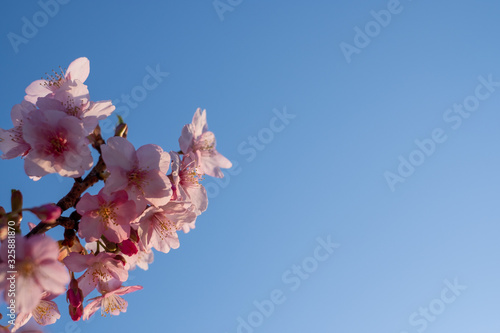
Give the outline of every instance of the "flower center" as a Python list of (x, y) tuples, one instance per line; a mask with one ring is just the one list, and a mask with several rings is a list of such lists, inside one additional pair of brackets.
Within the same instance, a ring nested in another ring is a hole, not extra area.
[(43, 300), (41, 300), (37, 307), (35, 309), (32, 313), (32, 314), (35, 318), (37, 322), (42, 322), (48, 320), (53, 317), (54, 317), (54, 314), (57, 310), (56, 305), (51, 302)]
[(213, 151), (215, 147), (214, 140), (208, 139), (200, 139), (194, 143), (194, 148), (195, 152), (197, 150), (209, 152)]
[(115, 211), (116, 210), (113, 204), (109, 203), (101, 206), (98, 213), (100, 218), (102, 222), (106, 224), (106, 225), (110, 223), (110, 222), (116, 225), (118, 225), (115, 221), (117, 215)]
[(65, 79), (64, 70), (60, 67), (59, 66), (60, 72), (55, 72), (57, 71), (52, 70), (53, 74), (44, 73), (46, 74), (46, 78), (44, 79), (42, 76), (42, 80), (45, 80), (43, 84), (45, 87), (51, 90), (54, 90), (58, 88), (65, 82)]
[(105, 295), (102, 301), (101, 315), (106, 317), (107, 313), (111, 315), (117, 311), (117, 310), (123, 313), (127, 306), (127, 302), (122, 298), (121, 297), (114, 294), (109, 294)]
[(204, 179), (202, 174), (198, 173), (196, 168), (191, 168), (189, 167), (182, 171), (180, 175), (181, 179), (181, 183), (184, 185), (192, 186), (196, 186), (200, 185), (200, 181)]
[(73, 99), (68, 99), (68, 101), (64, 104), (65, 110), (65, 112), (69, 115), (74, 116), (79, 118), (80, 112), (81, 112), (81, 108), (77, 106), (76, 107)]
[(50, 144), (47, 149), (47, 153), (52, 154), (58, 156), (62, 155), (64, 152), (68, 150), (68, 142), (66, 138), (62, 137), (62, 135), (58, 134), (54, 135), (49, 141)]
[(25, 260), (19, 264), (18, 265), (18, 271), (24, 276), (32, 276), (35, 269), (35, 265), (29, 260)]
[(143, 187), (146, 177), (146, 172), (142, 170), (138, 169), (135, 169), (128, 173), (128, 182), (129, 186), (133, 186), (137, 187), (139, 191), (143, 192), (142, 185)]

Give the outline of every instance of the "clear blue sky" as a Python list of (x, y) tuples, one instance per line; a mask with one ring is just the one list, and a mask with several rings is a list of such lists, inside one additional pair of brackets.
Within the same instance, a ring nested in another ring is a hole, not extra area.
[[(348, 1), (220, 1), (221, 17), (211, 1), (67, 1), (45, 17), (38, 1), (5, 1), (0, 16), (1, 77), (0, 128), (11, 128), (9, 109), (23, 99), (25, 86), (45, 73), (84, 55), (90, 59), (92, 69), (87, 83), (92, 100), (113, 99), (130, 125), (129, 139), (137, 147), (149, 143), (159, 144), (166, 150), (175, 150), (182, 126), (189, 122), (197, 107), (207, 108), (209, 129), (216, 134), (219, 150), (236, 164), (222, 184), (206, 179), (211, 195), (208, 211), (199, 217), (195, 231), (181, 237), (180, 249), (158, 255), (148, 271), (133, 270), (129, 284), (141, 284), (145, 289), (125, 297), (130, 305), (127, 314), (71, 324), (63, 297), (60, 303), (63, 318), (46, 332), (212, 332), (216, 333), (285, 332), (397, 332), (497, 332), (500, 328), (500, 224), (500, 83), (500, 42), (495, 37), (500, 28), (500, 3), (493, 1)], [(58, 200), (71, 187), (71, 182), (51, 175), (36, 183), (26, 179), (21, 159), (0, 161), (0, 205), (8, 205), (10, 188), (22, 189), (27, 206)], [(154, 90), (142, 90), (144, 76), (158, 68), (163, 74)], [(329, 240), (341, 247), (319, 248), (317, 239)], [(9, 40), (9, 32), (25, 39), (14, 46)], [(39, 26), (37, 32), (22, 27), (35, 19)], [(137, 96), (127, 104), (120, 96), (133, 93)], [(286, 110), (290, 118), (274, 120)]]

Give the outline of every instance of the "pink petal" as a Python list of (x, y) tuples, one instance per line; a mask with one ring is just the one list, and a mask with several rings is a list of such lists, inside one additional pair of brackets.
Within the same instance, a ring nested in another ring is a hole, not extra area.
[(134, 285), (136, 286), (128, 286), (121, 288), (120, 289), (115, 291), (114, 294), (119, 295), (123, 295), (143, 289), (143, 287), (138, 285)]
[(136, 152), (134, 147), (127, 139), (120, 137), (113, 137), (108, 139), (107, 144), (101, 146), (103, 160), (108, 168), (109, 169), (115, 168), (127, 170), (131, 170), (138, 161), (137, 160)]
[(35, 320), (38, 324), (43, 326), (52, 324), (56, 322), (61, 316), (57, 306), (55, 302), (45, 300), (41, 300), (38, 305), (32, 313)]
[(65, 285), (69, 283), (70, 279), (69, 273), (64, 265), (57, 261), (51, 262), (53, 263), (44, 264), (44, 262), (40, 263), (39, 268), (35, 271), (35, 275), (38, 282), (46, 291), (56, 294), (60, 294), (64, 293), (66, 289)]
[(193, 134), (195, 138), (197, 138), (202, 135), (202, 133), (207, 131), (208, 127), (206, 119), (206, 110), (201, 111), (201, 108), (198, 108), (193, 116), (192, 122), (193, 126), (194, 132)]
[(77, 212), (81, 215), (83, 215), (89, 212), (99, 209), (99, 202), (97, 196), (90, 195), (89, 193), (85, 193), (81, 198), (77, 204), (76, 207)]
[(68, 76), (73, 80), (79, 80), (82, 82), (86, 82), (84, 81), (88, 78), (90, 71), (90, 65), (89, 60), (85, 57), (80, 57), (75, 60), (69, 65), (67, 70), (66, 73), (66, 77), (69, 77)]
[(37, 80), (33, 82), (25, 89), (26, 94), (27, 94), (24, 99), (29, 102), (33, 104), (36, 104), (38, 97), (43, 97), (51, 93), (52, 93), (52, 91), (46, 87), (47, 81), (45, 80)]
[(54, 261), (57, 259), (59, 252), (59, 248), (58, 243), (50, 238), (46, 237), (42, 235), (35, 235), (27, 240), (27, 255), (28, 255), (35, 259), (37, 263), (45, 261)]
[(16, 310), (20, 312), (31, 312), (38, 304), (42, 297), (42, 293), (43, 291), (40, 285), (36, 284), (34, 280), (30, 278), (26, 278), (22, 275), (18, 275), (16, 281), (16, 303), (17, 307)]
[(83, 271), (88, 268), (88, 256), (94, 256), (92, 255), (83, 255), (78, 253), (72, 252), (65, 258), (64, 258), (63, 262), (69, 270), (75, 272), (79, 272)]
[(189, 153), (191, 151), (191, 147), (193, 142), (193, 135), (194, 129), (192, 128), (192, 124), (188, 124), (183, 127), (180, 138), (179, 139), (179, 145), (181, 149), (181, 151), (185, 154)]
[(169, 202), (172, 194), (171, 183), (167, 176), (160, 172), (151, 171), (148, 175), (148, 179), (143, 186), (145, 197), (150, 203), (156, 206), (163, 206)]
[(91, 102), (90, 106), (85, 112), (85, 117), (93, 116), (97, 118), (97, 120), (101, 120), (111, 115), (115, 108), (111, 101), (100, 101), (96, 102)]
[(205, 174), (213, 177), (221, 178), (225, 177), (220, 168), (232, 168), (232, 163), (228, 159), (221, 154), (214, 150), (214, 154), (211, 156), (205, 156), (201, 155), (201, 162), (203, 170)]
[(92, 302), (91, 302), (84, 308), (84, 312), (83, 317), (82, 315), (83, 320), (87, 320), (101, 307), (101, 303), (103, 296), (98, 297), (94, 298), (93, 297)]
[(22, 312), (20, 313), (18, 313), (15, 322), (15, 324), (11, 331), (13, 333), (26, 324), (32, 316), (31, 311), (30, 313)]
[(158, 169), (162, 172), (166, 174), (170, 167), (170, 155), (166, 152), (164, 152), (162, 148), (156, 145), (152, 144), (148, 144), (140, 147), (137, 151), (137, 157), (139, 161), (139, 168), (151, 170)]

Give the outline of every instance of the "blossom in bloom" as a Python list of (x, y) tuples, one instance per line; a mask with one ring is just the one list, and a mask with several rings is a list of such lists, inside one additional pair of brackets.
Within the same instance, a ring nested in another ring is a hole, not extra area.
[(122, 312), (126, 312), (128, 304), (129, 303), (120, 296), (143, 289), (142, 286), (135, 285), (137, 286), (132, 286), (122, 287), (118, 289), (110, 291), (103, 292), (101, 296), (96, 297), (89, 300), (91, 302), (85, 307), (83, 317), (84, 320), (88, 320), (97, 310), (101, 309), (101, 316), (112, 315), (118, 315)]
[(222, 178), (224, 176), (220, 168), (231, 168), (232, 164), (230, 161), (216, 150), (216, 141), (214, 133), (209, 131), (206, 119), (206, 111), (198, 108), (193, 116), (192, 123), (184, 126), (179, 141), (180, 147), (183, 153), (186, 154), (194, 152), (193, 156), (197, 166), (206, 174), (213, 177)]
[(73, 81), (74, 80), (78, 80), (83, 83), (87, 78), (90, 72), (90, 64), (88, 58), (82, 57), (73, 61), (68, 67), (65, 73), (64, 72), (58, 73), (56, 72), (45, 80), (37, 80), (31, 83), (26, 89), (26, 93), (25, 100), (35, 104), (39, 97), (44, 97), (50, 94), (56, 93), (64, 83)]
[(186, 208), (186, 204), (174, 202), (170, 202), (166, 205), (161, 207), (150, 207), (137, 219), (136, 223), (138, 227), (138, 233), (142, 243), (148, 248), (154, 248), (161, 252), (167, 253), (171, 248), (175, 249), (179, 247), (179, 241), (177, 231), (182, 228), (182, 224), (193, 222), (196, 218), (196, 214), (191, 210)]
[(111, 290), (120, 286), (122, 282), (126, 281), (128, 277), (128, 272), (124, 268), (124, 263), (116, 255), (105, 252), (101, 252), (96, 255), (92, 254), (84, 255), (72, 252), (63, 261), (70, 271), (77, 272), (85, 271), (85, 273), (77, 279), (79, 287), (85, 297), (97, 287), (98, 290)]
[(0, 128), (0, 149), (3, 153), (0, 158), (7, 159), (11, 159), (20, 156), (25, 156), (29, 151), (31, 147), (23, 138), (23, 127), (25, 120), (30, 113), (36, 109), (35, 105), (24, 100), (23, 102), (14, 106), (11, 110), (11, 118), (14, 126), (12, 129), (6, 130)]
[[(190, 201), (194, 206), (196, 215), (199, 215), (207, 209), (208, 203), (208, 199), (206, 190), (204, 186), (200, 184), (202, 176), (194, 165), (194, 161), (188, 157), (183, 159), (181, 163), (179, 155), (175, 152), (170, 152), (172, 163), (172, 174), (171, 172), (173, 193), (172, 200), (175, 201)], [(188, 156), (192, 155), (194, 153), (190, 153)], [(192, 162), (185, 162), (190, 160)]]
[(156, 206), (160, 206), (164, 205), (169, 201), (172, 194), (171, 185), (170, 181), (166, 175), (170, 165), (170, 155), (157, 145), (150, 144), (142, 146), (136, 151), (133, 145), (127, 139), (120, 137), (113, 137), (107, 140), (107, 145), (101, 145), (102, 157), (110, 173), (106, 181), (104, 189), (105, 193), (110, 193), (120, 190), (125, 190), (129, 193), (129, 198), (136, 202), (138, 214), (142, 213), (148, 204)]
[(84, 128), (86, 134), (90, 134), (98, 124), (98, 121), (104, 119), (110, 115), (115, 109), (111, 101), (102, 101), (96, 102), (90, 101), (90, 96), (86, 85), (77, 80), (64, 82), (56, 92), (47, 96), (38, 98), (36, 105), (42, 110), (50, 109), (53, 110), (58, 110), (82, 120)]
[(56, 322), (61, 316), (56, 303), (50, 300), (56, 297), (44, 291), (42, 298), (38, 304), (32, 312), (28, 313), (22, 312), (17, 314), (14, 327), (12, 328), (12, 332), (16, 332), (19, 328), (23, 326), (28, 322), (32, 316), (38, 324), (43, 326), (52, 324)]
[(90, 150), (88, 146), (88, 141), (85, 137), (82, 122), (74, 117), (68, 116), (64, 113), (56, 110), (46, 110), (42, 112), (32, 112), (25, 122), (23, 129), (23, 136), (25, 140), (32, 147), (25, 160), (25, 170), (28, 176), (36, 179), (50, 173), (58, 173), (62, 176), (77, 178), (83, 175), (85, 171), (91, 168), (93, 161)]
[(79, 226), (79, 235), (88, 242), (96, 241), (103, 235), (111, 242), (119, 243), (129, 238), (130, 234), (130, 224), (136, 217), (136, 211), (135, 202), (129, 199), (126, 191), (122, 190), (108, 194), (102, 190), (96, 195), (84, 194), (76, 206), (76, 210), (82, 217)]
[(45, 291), (58, 295), (62, 293), (66, 290), (65, 285), (69, 282), (70, 278), (67, 269), (57, 260), (59, 253), (59, 248), (57, 242), (48, 237), (38, 235), (26, 238), (17, 235), (15, 239), (16, 249), (16, 269), (17, 273), (6, 273), (11, 270), (7, 263), (8, 256), (7, 251), (9, 242), (3, 242), (1, 247), (0, 274), (0, 289), (4, 289), (4, 296), (7, 301), (8, 298), (8, 291), (11, 280), (15, 279), (16, 287), (16, 310), (25, 313), (31, 313), (38, 305)]

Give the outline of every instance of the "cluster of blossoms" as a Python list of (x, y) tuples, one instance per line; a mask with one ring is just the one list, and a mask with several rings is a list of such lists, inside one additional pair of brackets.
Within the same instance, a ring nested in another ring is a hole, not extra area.
[[(22, 156), (26, 173), (33, 181), (52, 173), (76, 179), (72, 188), (58, 203), (23, 210), (21, 192), (12, 190), (12, 211), (8, 213), (0, 206), (0, 289), (7, 304), (15, 304), (15, 320), (10, 321), (14, 333), (32, 317), (41, 325), (53, 324), (61, 315), (53, 298), (65, 293), (72, 320), (87, 319), (100, 309), (102, 315), (116, 315), (126, 311), (127, 303), (121, 296), (143, 288), (140, 286), (123, 286), (128, 278), (128, 271), (139, 267), (146, 270), (153, 259), (153, 249), (166, 253), (179, 247), (178, 231), (188, 232), (194, 228), (197, 217), (207, 209), (208, 202), (206, 190), (200, 182), (204, 175), (222, 178), (221, 168), (230, 168), (232, 163), (217, 151), (215, 136), (208, 130), (205, 110), (197, 109), (191, 123), (184, 126), (179, 139), (180, 151), (165, 152), (159, 145), (147, 144), (136, 149), (127, 139), (128, 126), (120, 119), (114, 135), (105, 141), (100, 135), (99, 121), (111, 115), (115, 108), (110, 101), (91, 102), (87, 87), (84, 83), (90, 71), (88, 58), (79, 58), (72, 62), (67, 70), (34, 82), (27, 87), (24, 100), (12, 108), (11, 115), (14, 127), (8, 130), (0, 129), (0, 149), (4, 160)], [(31, 231), (25, 236), (20, 235), (22, 212), (28, 210), (35, 214), (41, 221), (38, 225), (30, 224)], [(64, 238), (56, 242), (43, 233), (58, 225), (64, 226)], [(105, 184), (97, 195), (92, 195), (84, 191), (101, 181)], [(9, 252), (11, 242), (16, 244), (15, 270)], [(94, 164), (91, 147), (99, 153), (98, 161)], [(15, 295), (9, 293), (13, 279), (17, 285)], [(69, 209), (73, 210), (67, 217), (60, 214)], [(97, 297), (87, 298), (96, 289)]]

